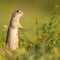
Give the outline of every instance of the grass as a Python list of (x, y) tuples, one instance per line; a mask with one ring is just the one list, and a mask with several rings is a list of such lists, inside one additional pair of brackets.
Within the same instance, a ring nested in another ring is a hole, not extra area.
[(7, 28), (8, 27), (4, 25), (4, 28), (1, 27), (0, 30), (0, 59), (3, 60), (60, 60), (60, 47), (59, 49), (60, 45), (60, 31), (59, 33), (60, 28), (58, 27), (59, 25), (59, 23), (56, 23), (57, 19), (56, 21), (56, 17), (58, 13), (57, 11), (54, 11), (50, 17), (49, 16), (49, 20), (48, 18), (46, 23), (45, 21), (40, 27), (39, 21), (36, 16), (35, 18), (34, 16), (35, 26), (34, 31), (33, 28), (29, 30), (30, 29), (24, 29), (19, 31), (19, 48), (15, 51), (13, 51), (13, 52), (5, 48), (5, 43)]

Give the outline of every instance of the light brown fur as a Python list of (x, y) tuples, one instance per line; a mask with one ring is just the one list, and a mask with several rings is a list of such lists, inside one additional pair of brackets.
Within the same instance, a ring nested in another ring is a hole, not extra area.
[(22, 12), (18, 10), (16, 10), (12, 15), (12, 17), (10, 21), (9, 27), (8, 28), (6, 40), (6, 44), (7, 48), (8, 48), (13, 51), (18, 47), (19, 40), (18, 39), (18, 28), (22, 28), (21, 24), (19, 22), (20, 18), (23, 16), (23, 12)]

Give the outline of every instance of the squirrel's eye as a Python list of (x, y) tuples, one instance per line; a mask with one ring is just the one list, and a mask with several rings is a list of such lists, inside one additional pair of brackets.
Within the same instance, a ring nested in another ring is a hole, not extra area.
[(17, 12), (19, 12), (18, 10)]

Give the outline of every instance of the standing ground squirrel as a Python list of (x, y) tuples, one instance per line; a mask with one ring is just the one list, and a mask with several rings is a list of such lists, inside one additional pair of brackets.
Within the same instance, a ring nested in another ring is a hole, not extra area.
[(19, 43), (18, 36), (18, 28), (22, 28), (21, 24), (19, 22), (20, 18), (23, 16), (23, 12), (18, 10), (14, 11), (14, 13), (12, 15), (8, 29), (7, 34), (6, 40), (6, 44), (7, 48), (8, 48), (13, 51), (14, 50), (18, 47), (18, 41)]

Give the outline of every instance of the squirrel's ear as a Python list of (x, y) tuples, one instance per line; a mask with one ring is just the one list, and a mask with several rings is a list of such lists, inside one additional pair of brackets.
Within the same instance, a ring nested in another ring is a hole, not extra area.
[(15, 13), (13, 11), (12, 16), (15, 16)]
[(13, 12), (12, 11), (12, 16), (15, 16), (16, 10)]

